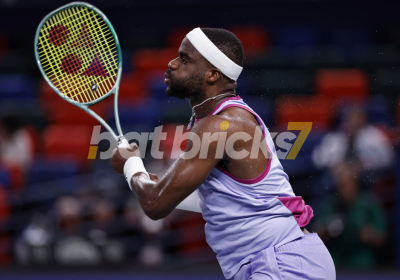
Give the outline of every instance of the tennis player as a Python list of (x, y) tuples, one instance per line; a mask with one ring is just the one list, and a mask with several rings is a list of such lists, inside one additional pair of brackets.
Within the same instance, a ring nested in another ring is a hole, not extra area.
[[(250, 279), (256, 280), (267, 279), (336, 279), (334, 263), (326, 247), (316, 233), (309, 233), (305, 228), (313, 216), (312, 208), (304, 204), (303, 199), (294, 195), (292, 188), (276, 154), (275, 146), (268, 130), (258, 115), (236, 94), (237, 80), (242, 70), (243, 56), (243, 46), (234, 34), (224, 29), (202, 28), (195, 28), (184, 37), (178, 52), (179, 56), (168, 64), (169, 69), (165, 72), (166, 93), (170, 96), (189, 100), (193, 113), (191, 131), (203, 139), (208, 139), (208, 151), (202, 158), (201, 153), (190, 157), (181, 156), (171, 166), (164, 177), (160, 179), (155, 175), (147, 172), (144, 166), (137, 146), (133, 144), (131, 149), (116, 149), (110, 161), (116, 173), (125, 175), (132, 190), (147, 215), (154, 220), (164, 218), (176, 208), (201, 212), (206, 222), (205, 230), (208, 243), (216, 254), (225, 278), (237, 280)], [(219, 142), (209, 136), (225, 130), (227, 139), (237, 133), (255, 134), (259, 130), (263, 141), (259, 147), (254, 147), (254, 141), (239, 140), (234, 142), (232, 148), (226, 146), (222, 156), (217, 156)], [(197, 142), (192, 135), (189, 139), (186, 151), (190, 151)], [(239, 159), (234, 152), (244, 152), (246, 156)], [(255, 148), (256, 156), (251, 156)]]

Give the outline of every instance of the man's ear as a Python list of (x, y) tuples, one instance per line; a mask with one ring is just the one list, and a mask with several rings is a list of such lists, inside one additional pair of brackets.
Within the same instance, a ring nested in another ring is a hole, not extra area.
[(222, 74), (220, 70), (216, 68), (211, 68), (207, 71), (206, 75), (207, 81), (211, 83), (215, 83), (216, 82), (220, 79), (222, 78)]

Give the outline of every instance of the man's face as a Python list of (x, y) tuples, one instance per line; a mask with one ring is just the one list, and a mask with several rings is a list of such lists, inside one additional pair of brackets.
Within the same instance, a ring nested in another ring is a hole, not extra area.
[(202, 94), (205, 75), (207, 69), (206, 60), (201, 55), (192, 45), (186, 37), (182, 42), (178, 52), (179, 56), (169, 63), (169, 68), (165, 73), (165, 79), (164, 81), (167, 85), (166, 92), (168, 96), (176, 97), (180, 99), (193, 98)]

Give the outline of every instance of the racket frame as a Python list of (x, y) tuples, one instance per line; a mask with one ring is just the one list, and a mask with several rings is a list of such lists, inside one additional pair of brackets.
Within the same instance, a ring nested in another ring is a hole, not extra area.
[[(78, 107), (86, 112), (99, 121), (112, 135), (119, 145), (124, 140), (126, 141), (123, 135), (120, 123), (118, 109), (118, 91), (122, 73), (122, 56), (119, 41), (114, 28), (104, 13), (92, 5), (85, 2), (71, 2), (71, 3), (64, 5), (46, 15), (40, 23), (36, 32), (34, 44), (36, 61), (42, 75), (46, 81), (55, 92), (66, 101)], [(68, 97), (59, 90), (50, 80), (45, 73), (42, 67), (39, 56), (38, 47), (40, 32), (45, 22), (54, 15), (64, 10), (76, 6), (83, 6), (96, 12), (105, 22), (110, 29), (111, 33), (114, 38), (117, 48), (119, 60), (118, 63), (118, 70), (116, 82), (110, 91), (96, 100), (84, 103), (78, 102)], [(99, 115), (88, 107), (98, 103), (107, 98), (114, 93), (114, 111), (117, 130), (119, 135), (117, 136), (111, 127)]]

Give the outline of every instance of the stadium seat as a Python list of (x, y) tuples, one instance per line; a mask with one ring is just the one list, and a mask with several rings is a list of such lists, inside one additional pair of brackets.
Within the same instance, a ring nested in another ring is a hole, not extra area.
[(355, 28), (348, 27), (344, 28), (338, 28), (333, 30), (330, 44), (331, 43), (338, 46), (347, 48), (351, 47), (364, 45), (368, 45), (371, 43), (371, 39), (368, 32), (365, 29), (361, 28)]
[(9, 168), (3, 167), (5, 166), (0, 166), (0, 185), (3, 187), (9, 188), (11, 185), (11, 175), (8, 169)]
[(88, 158), (87, 160), (93, 127), (81, 125), (49, 125), (43, 132), (44, 152), (46, 159), (63, 158), (72, 158), (78, 160), (83, 164), (89, 163)]
[(285, 128), (289, 122), (313, 122), (312, 130), (326, 130), (330, 128), (332, 124), (335, 112), (334, 106), (330, 100), (320, 97), (303, 97), (305, 96), (298, 97), (282, 96), (276, 102), (276, 109), (275, 109), (278, 126)]
[(18, 166), (14, 165), (9, 165), (7, 166), (0, 166), (0, 185), (8, 189), (12, 189), (15, 193), (19, 192), (22, 188), (24, 186), (25, 180), (24, 174)]
[[(143, 132), (149, 132), (153, 131), (155, 126), (161, 124), (160, 106), (159, 102), (151, 98), (146, 98), (140, 102), (128, 103), (124, 103), (120, 104), (119, 109), (119, 116), (122, 129), (125, 134), (129, 132), (136, 131), (140, 133)], [(114, 110), (110, 109), (107, 114), (107, 121), (110, 126), (114, 128), (115, 126), (115, 121)]]
[(0, 226), (6, 222), (10, 216), (11, 212), (10, 210), (8, 198), (8, 194), (7, 192), (1, 184), (0, 185)]
[(276, 33), (274, 43), (276, 40), (276, 45), (283, 47), (287, 47), (291, 48), (301, 46), (314, 46), (318, 44), (318, 33), (314, 28), (306, 26), (294, 26), (292, 27), (287, 27), (276, 30), (275, 35)]
[[(63, 125), (83, 125), (92, 126), (100, 124), (96, 119), (81, 109), (76, 106), (65, 101), (60, 99), (58, 102), (54, 102), (47, 112), (49, 119), (52, 124)], [(90, 109), (96, 112), (100, 116), (104, 118), (107, 106), (110, 102), (104, 101), (89, 107)], [(108, 98), (113, 99), (113, 95)]]
[(79, 162), (71, 158), (69, 159), (59, 159), (55, 158), (51, 159), (42, 158), (38, 158), (34, 163), (30, 171), (27, 176), (28, 178), (28, 184), (34, 184), (46, 182), (55, 180), (64, 179), (68, 177), (75, 176), (79, 174)]
[(168, 63), (175, 58), (178, 57), (178, 48), (161, 48), (159, 49), (142, 49), (135, 51), (132, 57), (132, 63), (134, 70), (142, 74), (146, 74), (149, 72), (156, 70), (164, 71), (168, 69)]
[(274, 115), (273, 106), (270, 100), (265, 97), (261, 96), (248, 96), (244, 95), (240, 97), (242, 97), (245, 103), (249, 105), (260, 117), (268, 128), (269, 128), (273, 125), (274, 121)]
[(369, 81), (367, 76), (362, 70), (356, 69), (322, 69), (317, 72), (315, 78), (315, 90), (316, 94), (325, 98), (330, 98), (333, 102), (352, 101), (365, 101), (369, 93)]
[(48, 122), (44, 113), (41, 109), (40, 103), (36, 100), (30, 99), (5, 99), (0, 101), (0, 116), (12, 116), (17, 122), (19, 126), (32, 126), (36, 127), (40, 129), (44, 128)]
[(257, 73), (257, 71), (262, 70), (266, 68), (270, 68), (277, 69), (286, 68), (290, 66), (292, 62), (291, 53), (288, 49), (285, 48), (271, 47), (264, 53), (256, 57), (247, 59), (245, 61), (245, 65), (244, 70), (248, 70), (252, 72)]
[(196, 27), (197, 26), (192, 26), (194, 27), (189, 27), (175, 28), (168, 34), (167, 39), (167, 46), (171, 48), (175, 48), (176, 50), (177, 51), (181, 44), (183, 39), (186, 37), (187, 33), (191, 31), (192, 29)]
[(165, 71), (157, 70), (159, 71), (152, 71), (148, 74), (146, 82), (146, 86), (148, 89), (151, 98), (164, 99), (168, 98), (168, 97), (165, 90), (166, 90), (167, 86), (164, 82), (164, 75)]
[(312, 87), (312, 80), (313, 76), (310, 72), (302, 70), (290, 69), (285, 70), (283, 69), (267, 69), (259, 71), (255, 78), (260, 88), (260, 92), (264, 93), (271, 98), (283, 95), (294, 94), (304, 94), (311, 93)]
[(387, 96), (389, 98), (398, 97), (400, 90), (400, 70), (392, 67), (386, 67), (384, 68), (379, 68), (374, 71), (371, 75), (371, 79), (372, 87), (373, 92)]
[(29, 76), (21, 74), (7, 74), (5, 75), (0, 75), (0, 99), (4, 99), (6, 98), (11, 99), (16, 99), (21, 100), (19, 99), (26, 98), (31, 99), (36, 98), (36, 94), (35, 87), (34, 83)]
[(67, 159), (55, 158), (52, 159), (40, 158), (35, 161), (32, 169), (27, 176), (28, 180), (25, 192), (27, 200), (31, 202), (40, 202), (40, 207), (45, 208), (50, 207), (53, 200), (60, 195), (74, 194), (80, 186), (77, 176), (80, 172), (80, 165), (78, 161), (71, 158)]
[(354, 49), (354, 64), (358, 67), (366, 68), (370, 69), (374, 69), (378, 67), (392, 67), (400, 63), (400, 55), (398, 51), (398, 47), (394, 45), (379, 45), (377, 46), (361, 46)]
[(39, 94), (41, 103), (44, 108), (48, 108), (51, 107), (54, 102), (59, 102), (61, 98), (61, 97), (56, 94), (44, 79), (41, 79), (39, 83)]
[(315, 47), (306, 46), (300, 47), (296, 50), (296, 60), (297, 64), (301, 67), (318, 68), (336, 68), (340, 67), (344, 64), (346, 59), (342, 49), (334, 46)]
[(252, 95), (258, 95), (261, 93), (256, 91), (257, 85), (256, 81), (254, 79), (254, 75), (250, 71), (245, 68), (244, 68), (239, 77), (237, 81), (238, 86), (236, 90), (237, 93), (242, 95), (242, 94), (247, 96)]
[(268, 32), (260, 26), (234, 26), (227, 29), (234, 33), (242, 43), (245, 51), (246, 56), (259, 54), (262, 52), (266, 51), (270, 44), (270, 40)]
[[(146, 83), (146, 75), (138, 71), (132, 72), (122, 75), (120, 84), (119, 89), (119, 104), (127, 102), (130, 103), (134, 102), (138, 102), (147, 96)], [(110, 104), (114, 104), (111, 101)]]
[(367, 111), (368, 123), (374, 125), (392, 127), (394, 124), (394, 120), (390, 104), (387, 99), (382, 96), (373, 96), (375, 97), (371, 97), (368, 101), (367, 107)]

